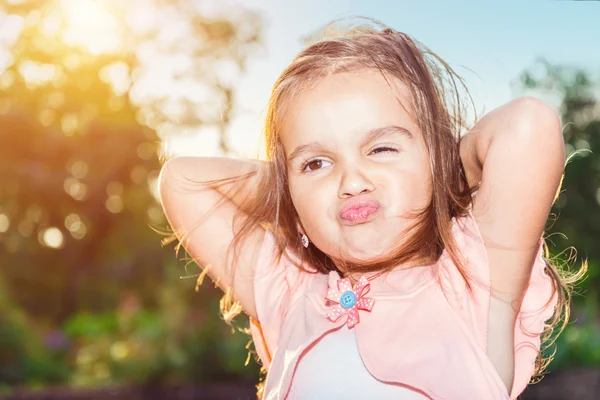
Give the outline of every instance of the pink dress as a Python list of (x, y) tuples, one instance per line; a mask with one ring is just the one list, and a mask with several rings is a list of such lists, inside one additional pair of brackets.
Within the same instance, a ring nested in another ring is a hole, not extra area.
[[(367, 296), (375, 300), (371, 311), (358, 310), (359, 322), (353, 327), (356, 347), (366, 371), (381, 384), (400, 386), (435, 400), (514, 399), (524, 390), (531, 377), (545, 321), (551, 317), (558, 297), (553, 291), (553, 282), (544, 269), (542, 237), (532, 268), (532, 272), (514, 329), (515, 376), (510, 394), (486, 353), (488, 313), (490, 300), (488, 260), (482, 238), (473, 216), (469, 215), (452, 219), (452, 232), (467, 264), (468, 273), (472, 275), (473, 297), (469, 294), (462, 277), (446, 251), (435, 264), (390, 272), (371, 280)], [(254, 281), (258, 321), (251, 319), (252, 336), (258, 353), (267, 370), (264, 399), (304, 398), (293, 393), (309, 393), (308, 388), (299, 388), (295, 381), (297, 370), (302, 371), (299, 380), (302, 385), (311, 385), (312, 380), (306, 377), (307, 371), (298, 365), (311, 358), (307, 356), (326, 335), (334, 335), (339, 329), (348, 329), (345, 316), (334, 322), (327, 317), (333, 306), (325, 299), (329, 289), (337, 287), (339, 276), (335, 271), (327, 274), (302, 272), (289, 261), (295, 256), (287, 252), (276, 262), (273, 232), (267, 231), (261, 248)], [(339, 368), (315, 371), (315, 386), (323, 373), (334, 377), (341, 372)], [(365, 397), (372, 392), (365, 388)]]

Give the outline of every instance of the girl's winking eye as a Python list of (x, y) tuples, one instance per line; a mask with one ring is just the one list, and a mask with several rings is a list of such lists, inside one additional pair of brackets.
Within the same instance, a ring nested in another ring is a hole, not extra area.
[[(325, 160), (318, 158), (314, 158), (312, 159), (308, 159), (301, 163), (300, 169), (301, 173), (307, 173), (321, 169), (322, 164)], [(394, 148), (386, 146), (382, 146), (372, 150), (369, 154), (378, 154), (390, 152), (395, 153), (399, 151)], [(310, 166), (315, 163), (320, 163), (319, 167), (315, 169), (306, 169)]]
[[(390, 147), (382, 146), (383, 147), (379, 147), (372, 150), (371, 153), (375, 153), (376, 151), (377, 153), (376, 154), (388, 152), (398, 152), (398, 150), (394, 148)], [(379, 150), (384, 150), (380, 152), (377, 152)]]

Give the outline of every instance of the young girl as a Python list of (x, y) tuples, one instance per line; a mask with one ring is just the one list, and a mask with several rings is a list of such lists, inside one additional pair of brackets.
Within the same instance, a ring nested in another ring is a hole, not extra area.
[(243, 310), (250, 317), (252, 338), (268, 377), (260, 393), (266, 399), (515, 399), (525, 388), (532, 376), (541, 374), (545, 365), (539, 349), (564, 310), (568, 310), (568, 284), (578, 277), (564, 278), (544, 259), (543, 229), (561, 182), (565, 160), (559, 115), (548, 105), (533, 98), (519, 98), (484, 115), (464, 136), (459, 95), (451, 109), (448, 95), (456, 85), (454, 72), (437, 56), (409, 36), (388, 28), (359, 27), (333, 38), (325, 38), (304, 49), (274, 83), (266, 124), (267, 161), (187, 157), (173, 158), (164, 165), (160, 178), (161, 200), (170, 224), (188, 253), (226, 293), (225, 300), (235, 300), (225, 319)]

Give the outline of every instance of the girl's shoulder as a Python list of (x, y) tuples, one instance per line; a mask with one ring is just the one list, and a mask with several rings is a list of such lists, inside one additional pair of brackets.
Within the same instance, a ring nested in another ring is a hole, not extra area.
[(266, 229), (263, 241), (258, 250), (257, 263), (254, 270), (254, 294), (257, 320), (251, 319), (251, 328), (257, 353), (267, 368), (278, 341), (282, 326), (290, 311), (294, 305), (316, 281), (326, 282), (326, 276), (317, 272), (314, 268), (300, 260), (296, 255), (286, 249), (282, 252), (277, 246), (275, 234), (271, 230)]

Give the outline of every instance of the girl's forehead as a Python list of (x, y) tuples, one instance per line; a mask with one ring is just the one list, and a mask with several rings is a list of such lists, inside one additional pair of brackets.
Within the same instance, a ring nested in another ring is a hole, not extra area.
[(287, 153), (297, 145), (310, 141), (348, 141), (362, 137), (366, 131), (385, 126), (396, 125), (406, 129), (417, 135), (418, 129), (410, 113), (410, 92), (399, 80), (388, 78), (388, 82), (378, 71), (365, 71), (363, 72), (341, 73), (321, 79), (312, 88), (299, 93), (291, 100), (284, 119), (281, 124), (280, 139)]

